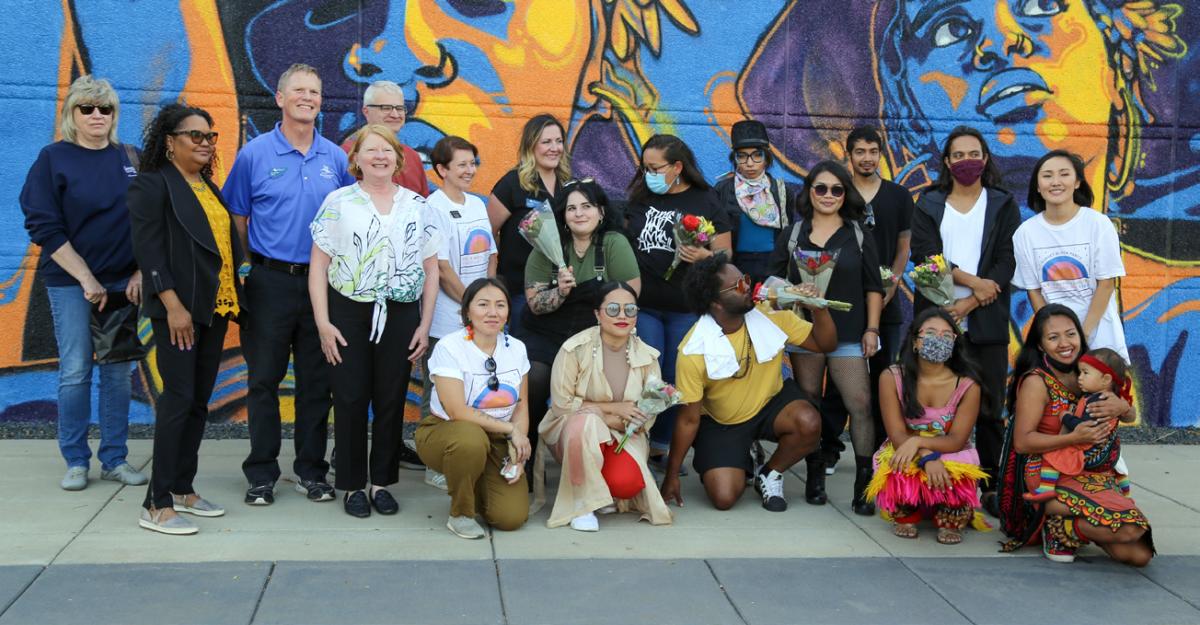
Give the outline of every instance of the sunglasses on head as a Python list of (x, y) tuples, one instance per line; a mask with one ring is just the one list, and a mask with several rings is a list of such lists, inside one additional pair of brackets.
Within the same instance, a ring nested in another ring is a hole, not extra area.
[(216, 145), (219, 133), (215, 132), (205, 132), (198, 130), (184, 130), (182, 131), (175, 131), (169, 134), (176, 136), (184, 135), (189, 137), (193, 144), (200, 145), (206, 140), (211, 145)]
[(823, 183), (820, 183), (813, 185), (812, 189), (815, 194), (819, 196), (831, 195), (836, 198), (844, 196), (845, 189), (842, 185), (836, 184), (831, 186)]
[(561, 188), (565, 189), (566, 188), (578, 184), (582, 183), (587, 184), (594, 182), (594, 178), (589, 177), (587, 178), (577, 179), (573, 179), (563, 183)]
[(490, 375), (487, 381), (487, 386), (489, 390), (494, 391), (498, 390), (499, 386), (499, 381), (496, 374), (497, 366), (496, 362), (493, 357), (488, 357), (484, 362), (485, 369)]
[(736, 289), (738, 293), (748, 293), (751, 287), (751, 280), (750, 276), (743, 274), (734, 284), (721, 290), (720, 293), (723, 293), (727, 291)]
[(614, 318), (618, 317), (623, 310), (625, 317), (630, 318), (638, 316), (639, 308), (637, 304), (622, 304), (615, 302), (610, 302), (604, 306), (604, 311), (609, 317)]
[(85, 115), (90, 115), (97, 110), (103, 115), (106, 116), (111, 115), (114, 111), (114, 106), (104, 105), (82, 104), (77, 106), (78, 110)]

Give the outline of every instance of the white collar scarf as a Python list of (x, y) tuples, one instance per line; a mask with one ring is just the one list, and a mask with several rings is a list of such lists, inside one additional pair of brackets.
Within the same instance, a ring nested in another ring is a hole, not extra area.
[[(688, 342), (682, 351), (686, 355), (703, 354), (708, 378), (716, 380), (725, 379), (734, 375), (740, 368), (737, 355), (731, 342), (714, 318), (706, 313), (699, 320)], [(744, 319), (750, 342), (754, 349), (758, 363), (762, 364), (775, 358), (784, 347), (788, 335), (772, 322), (766, 315), (756, 308), (747, 313)]]

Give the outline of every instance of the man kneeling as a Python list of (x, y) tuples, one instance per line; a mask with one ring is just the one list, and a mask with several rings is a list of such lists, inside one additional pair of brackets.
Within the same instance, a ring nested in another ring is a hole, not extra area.
[[(685, 403), (678, 415), (662, 490), (663, 500), (683, 505), (678, 474), (688, 449), (694, 447), (693, 467), (700, 476), (709, 500), (720, 510), (730, 509), (741, 497), (750, 473), (768, 511), (786, 510), (782, 484), (783, 472), (814, 450), (820, 441), (820, 414), (792, 379), (782, 379), (784, 344), (800, 346), (812, 351), (829, 352), (837, 347), (836, 329), (827, 310), (813, 310), (811, 324), (790, 311), (775, 312), (754, 307), (750, 279), (719, 254), (692, 265), (683, 288), (692, 312), (702, 315), (680, 344), (675, 383)], [(751, 456), (751, 444), (762, 439), (778, 442), (777, 450), (765, 464), (756, 467)], [(810, 285), (801, 288), (809, 295), (817, 295)]]

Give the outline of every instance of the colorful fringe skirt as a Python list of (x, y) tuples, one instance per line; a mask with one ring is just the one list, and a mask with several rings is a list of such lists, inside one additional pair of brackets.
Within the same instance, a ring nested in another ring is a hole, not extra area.
[(892, 468), (891, 462), (895, 449), (890, 441), (886, 441), (873, 457), (874, 474), (866, 492), (867, 500), (875, 502), (880, 509), (890, 514), (905, 508), (934, 508), (940, 506), (955, 508), (964, 507), (972, 509), (979, 507), (980, 503), (977, 488), (977, 481), (987, 476), (979, 466), (978, 453), (972, 448), (949, 454), (944, 454), (941, 459), (951, 479), (951, 487), (941, 490), (930, 488), (925, 471), (912, 462), (900, 472)]

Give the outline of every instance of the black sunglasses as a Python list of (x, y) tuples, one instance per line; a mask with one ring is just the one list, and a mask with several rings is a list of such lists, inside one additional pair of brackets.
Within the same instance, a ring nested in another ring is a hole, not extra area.
[(488, 357), (484, 362), (485, 369), (490, 375), (487, 383), (488, 390), (495, 391), (499, 389), (499, 381), (496, 374), (497, 366), (496, 362), (493, 357)]
[(604, 306), (604, 311), (610, 318), (617, 318), (623, 310), (625, 317), (630, 318), (638, 316), (639, 308), (637, 304), (622, 304), (615, 302), (610, 302)]
[(581, 183), (585, 183), (586, 184), (594, 182), (594, 178), (588, 177), (589, 178), (577, 179), (573, 179), (566, 182), (560, 186), (564, 189), (570, 186)]
[(215, 132), (205, 132), (198, 130), (184, 130), (182, 131), (175, 131), (168, 134), (176, 136), (184, 135), (188, 136), (194, 145), (201, 145), (205, 140), (211, 145), (216, 145), (219, 133)]
[(841, 185), (832, 185), (832, 186), (822, 183), (813, 185), (812, 189), (815, 194), (819, 196), (832, 195), (832, 197), (838, 198), (843, 196), (845, 192), (845, 188)]
[(85, 115), (90, 115), (98, 109), (101, 114), (105, 116), (111, 115), (114, 111), (114, 106), (104, 105), (82, 104), (77, 106), (78, 110)]

